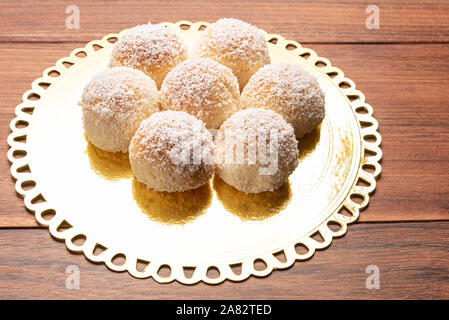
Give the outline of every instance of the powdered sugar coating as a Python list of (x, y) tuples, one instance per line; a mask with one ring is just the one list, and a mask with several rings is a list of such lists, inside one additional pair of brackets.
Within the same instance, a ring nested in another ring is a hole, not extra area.
[(123, 65), (141, 70), (151, 77), (156, 83), (159, 88), (167, 73), (175, 66), (182, 61), (188, 58), (188, 52), (187, 48), (183, 42), (172, 29), (166, 26), (155, 24), (147, 24), (134, 27), (126, 31), (115, 44), (112, 54), (110, 64), (112, 66), (118, 66)]
[(283, 116), (286, 121), (294, 127), (296, 137), (299, 138), (312, 130), (324, 119), (325, 113), (325, 96), (316, 79), (303, 69), (297, 65), (284, 63), (279, 63), (265, 66), (257, 71), (248, 82), (242, 93), (241, 99), (243, 108), (260, 108), (271, 109)]
[(103, 71), (94, 76), (88, 83), (83, 91), (81, 101), (83, 116), (83, 123), (87, 137), (92, 144), (103, 150), (113, 152), (127, 152), (130, 140), (137, 129), (141, 121), (153, 113), (159, 111), (159, 102), (157, 88), (153, 80), (142, 72), (138, 70), (125, 67), (115, 67)]
[(169, 72), (161, 87), (160, 96), (162, 109), (183, 111), (193, 115), (205, 122), (207, 129), (218, 129), (225, 119), (240, 109), (240, 95), (238, 81), (230, 69), (208, 58), (191, 58), (179, 64)]
[(260, 109), (246, 109), (236, 113), (224, 122), (219, 130), (215, 141), (216, 145), (215, 156), (217, 167), (217, 173), (221, 179), (238, 190), (248, 193), (258, 193), (266, 191), (273, 191), (285, 183), (298, 164), (298, 149), (293, 128), (281, 116), (270, 110)]
[(129, 148), (130, 163), (137, 180), (145, 184), (150, 188), (156, 191), (166, 191), (171, 192), (184, 191), (197, 188), (205, 184), (212, 177), (214, 164), (213, 159), (214, 145), (212, 137), (202, 121), (184, 112), (174, 111), (163, 111), (154, 114), (142, 122), (131, 141)]
[(266, 41), (263, 33), (258, 28), (240, 20), (231, 18), (223, 18), (210, 25), (198, 41), (193, 50), (193, 56), (208, 57), (230, 68), (239, 80), (240, 89), (243, 88), (251, 76), (261, 67), (270, 63), (270, 58)]

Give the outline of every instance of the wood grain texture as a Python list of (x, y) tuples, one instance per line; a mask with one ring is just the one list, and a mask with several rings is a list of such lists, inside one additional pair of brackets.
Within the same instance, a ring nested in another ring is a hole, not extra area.
[[(379, 0), (374, 3), (380, 8), (380, 29), (368, 30), (365, 26), (367, 1), (359, 0), (338, 2), (330, 0), (305, 1), (293, 0), (274, 1), (204, 0), (179, 1), (95, 1), (79, 0), (73, 3), (60, 0), (17, 1), (5, 0), (0, 2), (0, 126), (0, 199), (0, 299), (28, 298), (83, 299), (89, 298), (202, 299), (320, 299), (324, 298), (357, 299), (449, 299), (449, 265), (449, 196), (449, 109), (447, 105), (447, 93), (449, 89), (449, 2), (444, 0)], [(82, 255), (69, 253), (62, 242), (55, 241), (46, 230), (40, 229), (15, 192), (6, 157), (7, 146), (6, 141), (14, 108), (21, 100), (21, 95), (30, 88), (30, 83), (59, 58), (68, 55), (72, 49), (83, 46), (86, 42), (140, 23), (184, 20), (197, 21), (213, 21), (222, 17), (236, 17), (252, 23), (267, 31), (304, 43), (345, 72), (365, 94), (375, 113), (383, 140), (383, 172), (369, 206), (360, 216), (361, 223), (350, 226), (347, 235), (334, 241), (325, 252), (318, 252), (310, 261), (297, 263), (288, 270), (275, 272), (266, 278), (251, 278), (241, 283), (226, 282), (219, 286), (201, 284), (186, 286), (176, 283), (161, 286), (150, 279), (137, 280), (125, 273), (114, 273), (103, 266), (88, 262)], [(80, 30), (68, 30), (65, 25), (66, 17), (65, 8), (74, 3), (81, 9), (81, 26)], [(381, 269), (381, 290), (369, 290), (365, 288), (366, 267), (373, 264)], [(81, 290), (69, 290), (65, 288), (67, 265), (77, 265), (81, 272)]]
[(0, 180), (0, 227), (5, 227), (12, 226), (21, 227), (38, 226), (33, 215), (28, 212), (23, 203), (23, 201), (16, 192), (14, 188), (14, 181), (9, 172), (10, 168), (10, 164), (6, 157), (6, 153), (9, 147), (6, 140), (10, 132), (9, 123), (14, 117), (14, 112), (15, 106), (21, 103), (23, 93), (31, 88), (31, 82), (35, 79), (41, 76), (44, 69), (53, 65), (61, 57), (69, 55), (71, 50), (84, 44), (56, 44), (42, 46), (38, 44), (6, 44), (0, 44), (0, 83), (2, 87), (0, 94), (0, 138), (2, 142), (0, 145), (0, 175), (4, 178)]
[[(333, 242), (331, 247), (322, 252), (317, 252), (313, 258), (306, 262), (298, 262), (287, 270), (274, 272), (266, 278), (251, 278), (241, 283), (225, 282), (217, 287), (201, 283), (191, 286), (182, 285), (176, 282), (162, 285), (151, 279), (135, 279), (126, 273), (117, 273), (107, 270), (104, 265), (96, 265), (89, 262), (81, 255), (70, 254), (65, 248), (65, 244), (52, 240), (46, 230), (0, 230), (0, 299), (7, 299), (81, 299), (97, 298), (140, 299), (298, 299), (304, 298), (316, 299), (449, 299), (449, 249), (447, 245), (449, 236), (449, 222), (426, 222), (428, 223), (388, 224), (360, 224), (351, 226), (346, 236)], [(70, 290), (65, 287), (67, 276), (65, 272), (68, 265), (77, 265), (80, 270), (80, 290)], [(364, 284), (369, 275), (365, 272), (368, 265), (377, 265), (380, 270), (380, 290), (368, 290)]]
[(342, 69), (347, 77), (355, 81), (357, 86), (365, 95), (368, 103), (373, 106), (375, 118), (379, 121), (379, 130), (382, 136), (382, 174), (368, 208), (361, 216), (360, 221), (376, 221), (444, 219), (449, 218), (449, 147), (449, 112), (446, 93), (449, 89), (449, 47), (445, 45), (353, 45), (323, 46), (313, 45), (319, 55), (330, 58), (333, 64)]
[[(286, 37), (303, 42), (408, 42), (447, 42), (449, 38), (449, 2), (442, 0), (379, 0), (372, 3), (364, 0), (346, 1), (321, 0), (313, 1), (288, 0), (278, 1), (252, 1), (230, 0), (208, 1), (197, 0), (189, 1), (97, 1), (79, 0), (73, 3), (61, 0), (53, 1), (48, 0), (28, 1), (2, 0), (0, 4), (0, 18), (2, 25), (0, 32), (0, 41), (87, 41), (101, 37), (106, 33), (117, 32), (125, 28), (150, 21), (154, 22), (188, 20), (193, 21), (213, 21), (222, 17), (235, 17), (254, 23), (268, 32), (282, 34)], [(64, 24), (67, 18), (66, 7), (71, 4), (76, 4), (80, 10), (80, 30), (68, 30)], [(376, 4), (380, 10), (380, 29), (367, 30), (365, 23), (368, 15), (365, 11), (369, 4)]]
[[(316, 45), (307, 45), (320, 55), (329, 58), (334, 65), (340, 67), (348, 77), (355, 81), (358, 87), (367, 96), (367, 102), (373, 106), (376, 118), (379, 122), (383, 140), (382, 149), (384, 154), (382, 163), (383, 173), (367, 210), (362, 212), (360, 222), (423, 220), (440, 220), (449, 218), (449, 130), (449, 109), (447, 105), (447, 97), (449, 74), (449, 47), (443, 44), (425, 45)], [(0, 136), (4, 142), (9, 132), (8, 124), (13, 116), (13, 109), (20, 101), (22, 93), (28, 90), (30, 82), (40, 75), (42, 70), (51, 65), (59, 58), (68, 55), (71, 50), (84, 44), (49, 44), (43, 45), (31, 44), (0, 44), (0, 85), (4, 88), (0, 93)], [(0, 172), (5, 178), (0, 181), (0, 227), (37, 226), (33, 216), (26, 211), (22, 201), (14, 191), (13, 181), (9, 174), (9, 164), (5, 157), (8, 146), (6, 142), (0, 146)], [(435, 61), (441, 62), (437, 69)]]

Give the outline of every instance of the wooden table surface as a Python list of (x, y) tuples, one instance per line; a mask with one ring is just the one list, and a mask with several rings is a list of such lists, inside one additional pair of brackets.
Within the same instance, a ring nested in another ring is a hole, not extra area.
[[(366, 1), (242, 1), (238, 0), (210, 1), (193, 0), (189, 1), (18, 1), (2, 0), (0, 4), (0, 132), (1, 139), (0, 150), (0, 298), (55, 298), (59, 299), (98, 298), (192, 299), (200, 298), (294, 299), (303, 298), (377, 299), (382, 298), (405, 299), (416, 298), (420, 299), (449, 298), (449, 104), (449, 1), (428, 0)], [(277, 33), (313, 49), (345, 72), (346, 76), (353, 80), (373, 107), (383, 140), (382, 174), (368, 208), (362, 212), (359, 221), (349, 227), (347, 235), (334, 241), (328, 249), (318, 253), (309, 261), (296, 263), (287, 270), (274, 272), (266, 278), (251, 278), (241, 283), (225, 282), (217, 287), (201, 283), (191, 286), (175, 283), (160, 285), (151, 279), (137, 280), (125, 273), (113, 273), (104, 266), (88, 262), (82, 255), (69, 253), (64, 244), (53, 239), (45, 228), (39, 226), (14, 189), (14, 182), (9, 173), (6, 139), (15, 106), (20, 103), (22, 94), (30, 88), (30, 83), (59, 58), (89, 41), (137, 24), (167, 21), (213, 21), (221, 17), (235, 17), (250, 22), (271, 33)], [(380, 29), (368, 29), (365, 24), (367, 4), (377, 5), (380, 10)], [(80, 269), (80, 290), (70, 290), (65, 287), (68, 265), (77, 265)], [(366, 267), (374, 264), (380, 268), (380, 289), (366, 289)], [(73, 4), (80, 8), (80, 29), (66, 29), (66, 7)]]

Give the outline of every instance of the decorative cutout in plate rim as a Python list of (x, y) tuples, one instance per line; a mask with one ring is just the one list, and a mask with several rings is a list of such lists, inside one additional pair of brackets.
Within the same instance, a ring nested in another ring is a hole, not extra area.
[[(58, 239), (64, 240), (68, 249), (77, 252), (83, 252), (88, 259), (94, 262), (104, 262), (109, 269), (116, 271), (127, 271), (136, 278), (153, 277), (156, 281), (164, 283), (176, 280), (185, 284), (192, 284), (202, 281), (213, 284), (220, 283), (226, 279), (234, 281), (243, 281), (251, 275), (262, 277), (269, 274), (275, 269), (284, 269), (289, 267), (297, 260), (308, 260), (317, 249), (323, 249), (329, 246), (333, 237), (340, 237), (346, 233), (347, 225), (357, 220), (360, 210), (368, 205), (369, 195), (375, 190), (376, 180), (381, 171), (380, 161), (382, 154), (380, 147), (381, 137), (377, 131), (378, 123), (374, 118), (372, 107), (366, 103), (364, 94), (357, 90), (353, 81), (345, 77), (341, 70), (332, 66), (328, 60), (317, 55), (313, 50), (304, 48), (297, 42), (284, 39), (281, 35), (265, 33), (267, 42), (291, 54), (304, 59), (331, 80), (347, 98), (358, 121), (361, 139), (361, 158), (356, 176), (344, 200), (334, 212), (307, 234), (296, 239), (288, 245), (271, 252), (229, 263), (217, 263), (213, 265), (200, 264), (196, 265), (177, 265), (162, 261), (149, 261), (106, 247), (92, 239), (75, 225), (70, 225), (63, 213), (55, 211), (50, 202), (45, 201), (40, 189), (39, 182), (34, 178), (29, 165), (27, 137), (35, 108), (39, 108), (39, 102), (45, 95), (49, 87), (57, 83), (59, 77), (65, 73), (73, 66), (98, 51), (112, 46), (120, 34), (109, 34), (102, 39), (89, 42), (85, 47), (73, 50), (69, 56), (58, 60), (55, 66), (46, 69), (41, 77), (32, 82), (32, 89), (23, 94), (23, 102), (15, 108), (16, 117), (10, 123), (11, 133), (8, 138), (9, 149), (8, 158), (11, 163), (11, 173), (16, 181), (15, 188), (24, 199), (25, 206), (35, 213), (35, 217), (41, 225), (48, 226), (51, 234)], [(200, 31), (207, 27), (210, 23), (202, 22), (193, 23), (186, 21), (174, 23), (161, 23), (174, 27), (178, 33)], [(319, 233), (323, 241), (318, 241), (311, 237)], [(282, 261), (276, 257), (280, 253), (286, 258)], [(298, 251), (299, 247), (307, 249), (304, 253)], [(342, 211), (350, 212), (350, 216), (343, 214)], [(239, 267), (240, 271), (234, 272), (235, 266)], [(334, 231), (331, 225), (340, 227)], [(359, 180), (363, 181), (364, 185), (359, 185)]]

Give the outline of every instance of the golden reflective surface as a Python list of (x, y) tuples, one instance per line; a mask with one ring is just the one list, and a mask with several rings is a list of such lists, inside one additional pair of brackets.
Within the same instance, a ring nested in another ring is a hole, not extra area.
[(119, 152), (115, 153), (105, 151), (100, 149), (96, 147), (91, 143), (87, 142), (86, 152), (89, 158), (90, 166), (93, 171), (103, 178), (108, 180), (115, 181), (121, 179), (128, 179), (133, 177), (128, 154), (123, 153)]
[[(175, 265), (213, 265), (219, 262), (237, 261), (283, 248), (320, 225), (341, 205), (355, 180), (361, 157), (361, 140), (359, 126), (348, 100), (337, 86), (323, 73), (306, 61), (277, 46), (269, 44), (272, 62), (287, 62), (299, 64), (316, 78), (326, 95), (326, 117), (318, 128), (299, 141), (300, 163), (285, 185), (274, 192), (257, 195), (247, 195), (239, 192), (216, 178), (208, 186), (182, 194), (157, 193), (147, 189), (132, 177), (126, 155), (105, 153), (86, 142), (82, 125), (81, 110), (77, 103), (84, 87), (93, 75), (106, 68), (112, 47), (105, 42), (104, 47), (75, 64), (62, 74), (48, 89), (33, 114), (27, 139), (30, 168), (42, 194), (57, 212), (90, 239), (116, 251), (148, 261), (158, 261)], [(187, 45), (191, 46), (196, 40), (198, 32), (179, 32)]]
[(317, 145), (320, 140), (321, 124), (319, 124), (316, 128), (309, 133), (307, 134), (298, 141), (298, 147), (299, 153), (298, 158), (300, 161), (305, 158), (312, 153), (315, 149)]
[(287, 205), (291, 198), (291, 190), (290, 183), (287, 182), (275, 191), (271, 192), (264, 192), (257, 194), (247, 194), (238, 190), (227, 184), (217, 176), (214, 176), (213, 181), (213, 186), (218, 199), (226, 210), (227, 210), (244, 221), (262, 221), (282, 211)]
[(181, 225), (192, 221), (205, 212), (211, 203), (212, 197), (212, 191), (209, 183), (199, 188), (183, 192), (157, 192), (146, 188), (146, 186), (135, 178), (132, 179), (132, 191), (134, 199), (141, 210), (151, 219), (155, 221), (170, 225), (180, 224)]

